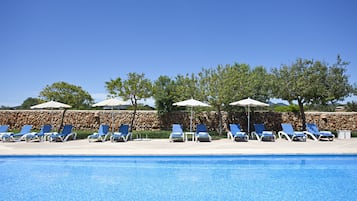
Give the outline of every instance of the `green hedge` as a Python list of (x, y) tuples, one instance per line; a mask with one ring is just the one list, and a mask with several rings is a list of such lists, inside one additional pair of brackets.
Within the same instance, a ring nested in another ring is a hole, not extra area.
[[(159, 131), (133, 131), (133, 139), (137, 138), (141, 138), (158, 139), (168, 139), (171, 132), (172, 131), (166, 131), (163, 130)], [(77, 139), (86, 139), (88, 136), (89, 135), (93, 134), (96, 131), (75, 131), (77, 134)], [(211, 135), (213, 140), (222, 139), (222, 138), (226, 138), (226, 134), (224, 132), (224, 134), (220, 136), (215, 132), (210, 132), (210, 136)]]
[[(141, 138), (157, 139), (168, 139), (171, 132), (172, 131), (167, 131), (161, 130), (163, 131), (133, 131), (133, 139), (134, 139), (141, 136)], [(93, 133), (93, 131), (76, 131), (77, 133), (77, 139), (86, 139), (88, 136), (89, 135)], [(221, 134), (223, 135), (218, 135), (218, 133), (216, 132), (210, 132), (210, 134), (213, 140), (223, 139), (226, 138), (226, 133)], [(357, 131), (352, 131), (351, 133), (351, 137), (357, 137)], [(337, 131), (333, 131), (333, 133), (337, 138)]]

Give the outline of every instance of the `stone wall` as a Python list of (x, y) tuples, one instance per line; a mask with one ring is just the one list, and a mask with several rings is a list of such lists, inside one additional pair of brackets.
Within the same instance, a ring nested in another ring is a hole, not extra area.
[[(115, 129), (121, 124), (130, 124), (133, 112), (128, 110), (67, 110), (64, 115), (63, 124), (74, 124), (75, 130), (97, 130), (101, 123), (105, 123), (112, 126), (112, 121)], [(9, 125), (11, 129), (20, 129), (25, 124), (32, 124), (37, 131), (43, 124), (52, 124), (56, 130), (61, 122), (64, 110), (0, 110), (0, 125)], [(184, 128), (188, 130), (190, 126), (190, 112), (181, 111), (159, 118), (156, 111), (138, 111), (136, 117), (134, 130), (170, 130), (173, 123), (183, 124)], [(316, 123), (321, 130), (357, 130), (357, 112), (306, 112), (306, 121)], [(281, 130), (280, 123), (292, 123), (296, 130), (301, 130), (302, 126), (300, 117), (293, 113), (259, 112), (251, 112), (250, 116), (251, 130), (253, 130), (253, 123), (264, 123), (269, 130), (277, 131)], [(217, 113), (213, 112), (194, 113), (193, 125), (200, 123), (205, 123), (211, 131), (215, 130), (219, 125)], [(245, 112), (235, 113), (229, 117), (227, 113), (223, 112), (223, 126), (226, 131), (227, 126), (230, 122), (239, 123), (245, 131), (247, 129), (247, 116)]]

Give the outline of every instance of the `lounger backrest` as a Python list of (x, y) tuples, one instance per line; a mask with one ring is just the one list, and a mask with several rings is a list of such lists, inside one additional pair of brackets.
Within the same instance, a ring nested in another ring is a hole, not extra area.
[(68, 124), (64, 126), (62, 132), (62, 134), (67, 135), (71, 133), (72, 133), (72, 128), (74, 127), (70, 124)]
[(101, 133), (99, 134), (103, 133), (103, 126), (105, 125), (100, 125), (99, 130), (98, 128), (98, 133)]
[(1, 125), (0, 128), (0, 133), (3, 133), (8, 131), (8, 127), (10, 126), (6, 125)]
[(293, 135), (294, 134), (294, 130), (291, 124), (289, 123), (282, 123), (281, 125), (284, 132), (288, 134), (289, 135)]
[(265, 128), (264, 124), (254, 124), (255, 132), (258, 134), (262, 134), (263, 132), (264, 130), (265, 132)]
[(42, 125), (40, 132), (39, 130), (39, 134), (42, 134), (51, 132), (52, 126), (48, 124), (47, 124), (43, 126)]
[(182, 133), (183, 131), (182, 127), (180, 126), (182, 125), (177, 124), (173, 124), (172, 127), (172, 132), (175, 133)]
[(231, 133), (235, 133), (234, 134), (238, 132), (241, 132), (240, 125), (238, 124), (230, 124), (230, 129)]
[(307, 131), (313, 134), (319, 134), (319, 131), (316, 125), (316, 124), (311, 123), (307, 123), (306, 125)]
[(21, 130), (19, 134), (26, 134), (31, 132), (32, 126), (33, 125), (24, 125)]
[(109, 125), (101, 124), (103, 125), (100, 125), (98, 132), (100, 134), (107, 134), (109, 130)]
[(129, 132), (129, 125), (125, 124), (121, 124), (121, 126), (119, 128), (119, 132), (125, 135), (127, 135)]
[(203, 132), (208, 132), (207, 128), (205, 124), (198, 124), (196, 128), (196, 133)]

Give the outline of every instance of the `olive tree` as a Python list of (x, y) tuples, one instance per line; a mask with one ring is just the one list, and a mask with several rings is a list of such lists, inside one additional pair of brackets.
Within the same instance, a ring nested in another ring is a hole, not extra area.
[(197, 77), (193, 74), (188, 74), (184, 75), (177, 75), (175, 78), (175, 92), (176, 96), (174, 98), (174, 102), (176, 102), (192, 98), (200, 99), (201, 93), (199, 90), (198, 85), (198, 81)]
[(309, 103), (320, 104), (334, 103), (338, 101), (342, 100), (353, 92), (353, 87), (349, 84), (345, 66), (347, 66), (348, 62), (343, 62), (338, 55), (336, 63), (330, 66), (323, 62), (298, 58), (296, 62), (289, 66), (287, 65), (283, 65), (279, 68), (273, 68), (272, 73), (274, 74), (275, 84), (273, 91), (274, 96), (290, 102), (296, 101), (299, 107), (299, 111), (302, 121), (302, 129), (305, 130), (306, 120), (304, 110), (304, 105)]
[(80, 86), (76, 86), (65, 82), (56, 82), (51, 85), (47, 85), (40, 93), (39, 98), (46, 101), (54, 100), (68, 104), (72, 106), (72, 108), (79, 109), (85, 109), (90, 108), (93, 103), (93, 99), (89, 93), (83, 90)]
[(222, 111), (227, 111), (231, 113), (236, 107), (229, 106), (229, 103), (245, 98), (250, 97), (261, 101), (265, 101), (269, 98), (270, 92), (270, 86), (272, 82), (269, 75), (264, 67), (261, 66), (251, 69), (249, 65), (245, 64), (237, 64), (231, 65), (226, 65), (224, 66), (220, 65), (215, 68), (208, 69), (204, 69), (198, 74), (199, 88), (201, 92), (215, 110), (217, 113), (219, 121), (218, 125), (219, 125), (218, 131), (221, 135), (223, 126)]
[(127, 79), (123, 81), (119, 76), (116, 80), (111, 79), (110, 81), (106, 82), (106, 87), (108, 92), (114, 96), (118, 96), (123, 98), (125, 100), (130, 100), (132, 105), (133, 105), (133, 115), (132, 115), (130, 131), (132, 131), (134, 124), (135, 119), (138, 106), (138, 101), (142, 99), (150, 98), (152, 94), (152, 84), (150, 80), (146, 78), (144, 74), (133, 73), (129, 73)]
[(159, 116), (169, 113), (174, 110), (175, 107), (173, 106), (174, 100), (177, 95), (175, 92), (175, 88), (176, 86), (175, 81), (171, 79), (167, 76), (161, 76), (154, 82), (153, 89), (153, 97), (155, 100), (155, 105), (158, 112)]
[(216, 68), (206, 69), (202, 69), (202, 71), (198, 73), (199, 87), (202, 97), (201, 99), (206, 99), (212, 107), (216, 110), (218, 117), (218, 134), (222, 134), (223, 123), (222, 120), (222, 109), (224, 101), (225, 93), (226, 90), (223, 88), (227, 87), (225, 84), (226, 79), (224, 79), (226, 74), (224, 72), (225, 68), (220, 65)]

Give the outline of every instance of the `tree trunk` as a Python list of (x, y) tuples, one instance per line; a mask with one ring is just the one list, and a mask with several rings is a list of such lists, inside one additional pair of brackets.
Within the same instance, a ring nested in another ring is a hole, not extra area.
[(302, 130), (306, 130), (306, 119), (304, 111), (303, 103), (302, 101), (298, 99), (298, 103), (300, 111), (302, 122)]
[(134, 109), (132, 119), (131, 121), (130, 132), (132, 132), (134, 125), (135, 118), (137, 109), (137, 102), (138, 101), (134, 100), (134, 105), (133, 103)]
[(62, 115), (60, 125), (58, 131), (59, 134), (63, 126), (64, 117), (65, 115), (66, 109), (64, 109)]
[(217, 113), (218, 112), (219, 126), (218, 131), (219, 135), (222, 135), (222, 129), (223, 131), (222, 126), (222, 116), (220, 107), (216, 108), (218, 109)]

